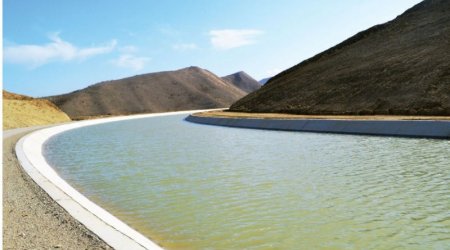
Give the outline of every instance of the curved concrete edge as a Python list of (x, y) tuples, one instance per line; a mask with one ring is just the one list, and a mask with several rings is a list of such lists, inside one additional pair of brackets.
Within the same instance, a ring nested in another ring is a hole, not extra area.
[(152, 117), (185, 114), (196, 112), (201, 112), (207, 110), (195, 110), (193, 111), (185, 111), (162, 113), (138, 115), (91, 120), (76, 122), (52, 127), (39, 130), (22, 137), (16, 145), (15, 151), (18, 159), (21, 165), (26, 172), (45, 192), (68, 212), (72, 216), (112, 247), (116, 249), (162, 249), (162, 248), (105, 210), (88, 199), (72, 187), (63, 179), (58, 174), (47, 162), (43, 155), (42, 149), (44, 144), (50, 137), (66, 131), (82, 127), (111, 122)]
[(387, 136), (424, 138), (445, 139), (450, 139), (450, 121), (436, 120), (381, 120), (377, 121), (371, 120), (335, 120), (313, 119), (265, 119), (247, 118), (243, 119), (237, 118), (206, 117), (190, 115), (184, 120), (191, 122), (210, 125), (215, 125), (231, 127), (258, 129), (277, 130), (291, 131), (314, 132), (348, 134)]

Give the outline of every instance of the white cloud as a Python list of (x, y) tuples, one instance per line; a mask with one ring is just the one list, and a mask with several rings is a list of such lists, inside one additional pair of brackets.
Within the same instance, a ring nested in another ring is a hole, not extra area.
[(150, 59), (151, 58), (145, 57), (138, 57), (134, 55), (130, 54), (124, 54), (117, 58), (117, 59), (110, 61), (115, 65), (119, 67), (126, 68), (128, 68), (137, 71), (143, 69), (145, 65)]
[(264, 32), (260, 30), (250, 29), (225, 29), (223, 30), (211, 30), (209, 33), (211, 42), (214, 48), (219, 49), (228, 49), (235, 48), (255, 43), (256, 42), (255, 38)]
[(196, 44), (192, 43), (183, 43), (181, 44), (175, 44), (171, 47), (175, 50), (184, 51), (190, 50), (194, 50), (198, 48), (198, 46)]
[(67, 61), (84, 59), (98, 55), (111, 52), (115, 47), (118, 41), (113, 40), (107, 45), (95, 47), (79, 48), (68, 42), (61, 39), (57, 33), (49, 36), (51, 43), (43, 45), (9, 45), (4, 48), (4, 60), (6, 63), (21, 64), (36, 67), (46, 64), (53, 61)]

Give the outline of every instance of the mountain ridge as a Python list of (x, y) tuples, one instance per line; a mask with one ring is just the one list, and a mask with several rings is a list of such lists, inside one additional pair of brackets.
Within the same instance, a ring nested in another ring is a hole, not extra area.
[(238, 99), (246, 94), (246, 93), (231, 84), (224, 81), (220, 78), (209, 71), (198, 67), (193, 66), (177, 70), (150, 73), (114, 80), (100, 82), (89, 86), (83, 89), (77, 90), (66, 94), (44, 97), (54, 103), (65, 112), (73, 119), (80, 119), (84, 117), (94, 116), (115, 115), (125, 115), (143, 113), (163, 112), (184, 110), (218, 108), (226, 107)]
[(261, 85), (263, 85), (267, 83), (272, 77), (266, 77), (268, 78), (264, 78), (258, 81)]
[(384, 24), (376, 25), (349, 38), (327, 50), (301, 62), (275, 76), (260, 89), (239, 100), (230, 107), (230, 111), (249, 112), (270, 112), (304, 114), (332, 114), (429, 115), (450, 115), (450, 53), (450, 44), (450, 1), (438, 0), (426, 0), (416, 5), (394, 19)]
[(222, 77), (221, 78), (226, 81), (227, 81), (235, 86), (248, 93), (252, 92), (260, 88), (261, 84), (245, 72), (244, 71), (240, 71), (235, 73)]

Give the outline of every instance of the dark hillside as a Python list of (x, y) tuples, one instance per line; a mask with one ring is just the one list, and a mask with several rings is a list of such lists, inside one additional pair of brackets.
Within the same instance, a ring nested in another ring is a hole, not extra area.
[(402, 115), (450, 115), (450, 0), (426, 0), (410, 9), (392, 21), (372, 27), (321, 53), (273, 77), (259, 90), (250, 94), (233, 104), (230, 109), (234, 111), (249, 112), (272, 112), (306, 114), (379, 114)]

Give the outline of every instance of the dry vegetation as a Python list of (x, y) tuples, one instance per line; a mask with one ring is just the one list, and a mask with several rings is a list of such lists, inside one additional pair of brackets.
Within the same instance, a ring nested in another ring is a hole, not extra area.
[(47, 100), (35, 99), (27, 96), (19, 95), (3, 91), (3, 130), (8, 129), (38, 125), (42, 125), (66, 122), (70, 121), (69, 117), (51, 102)]

